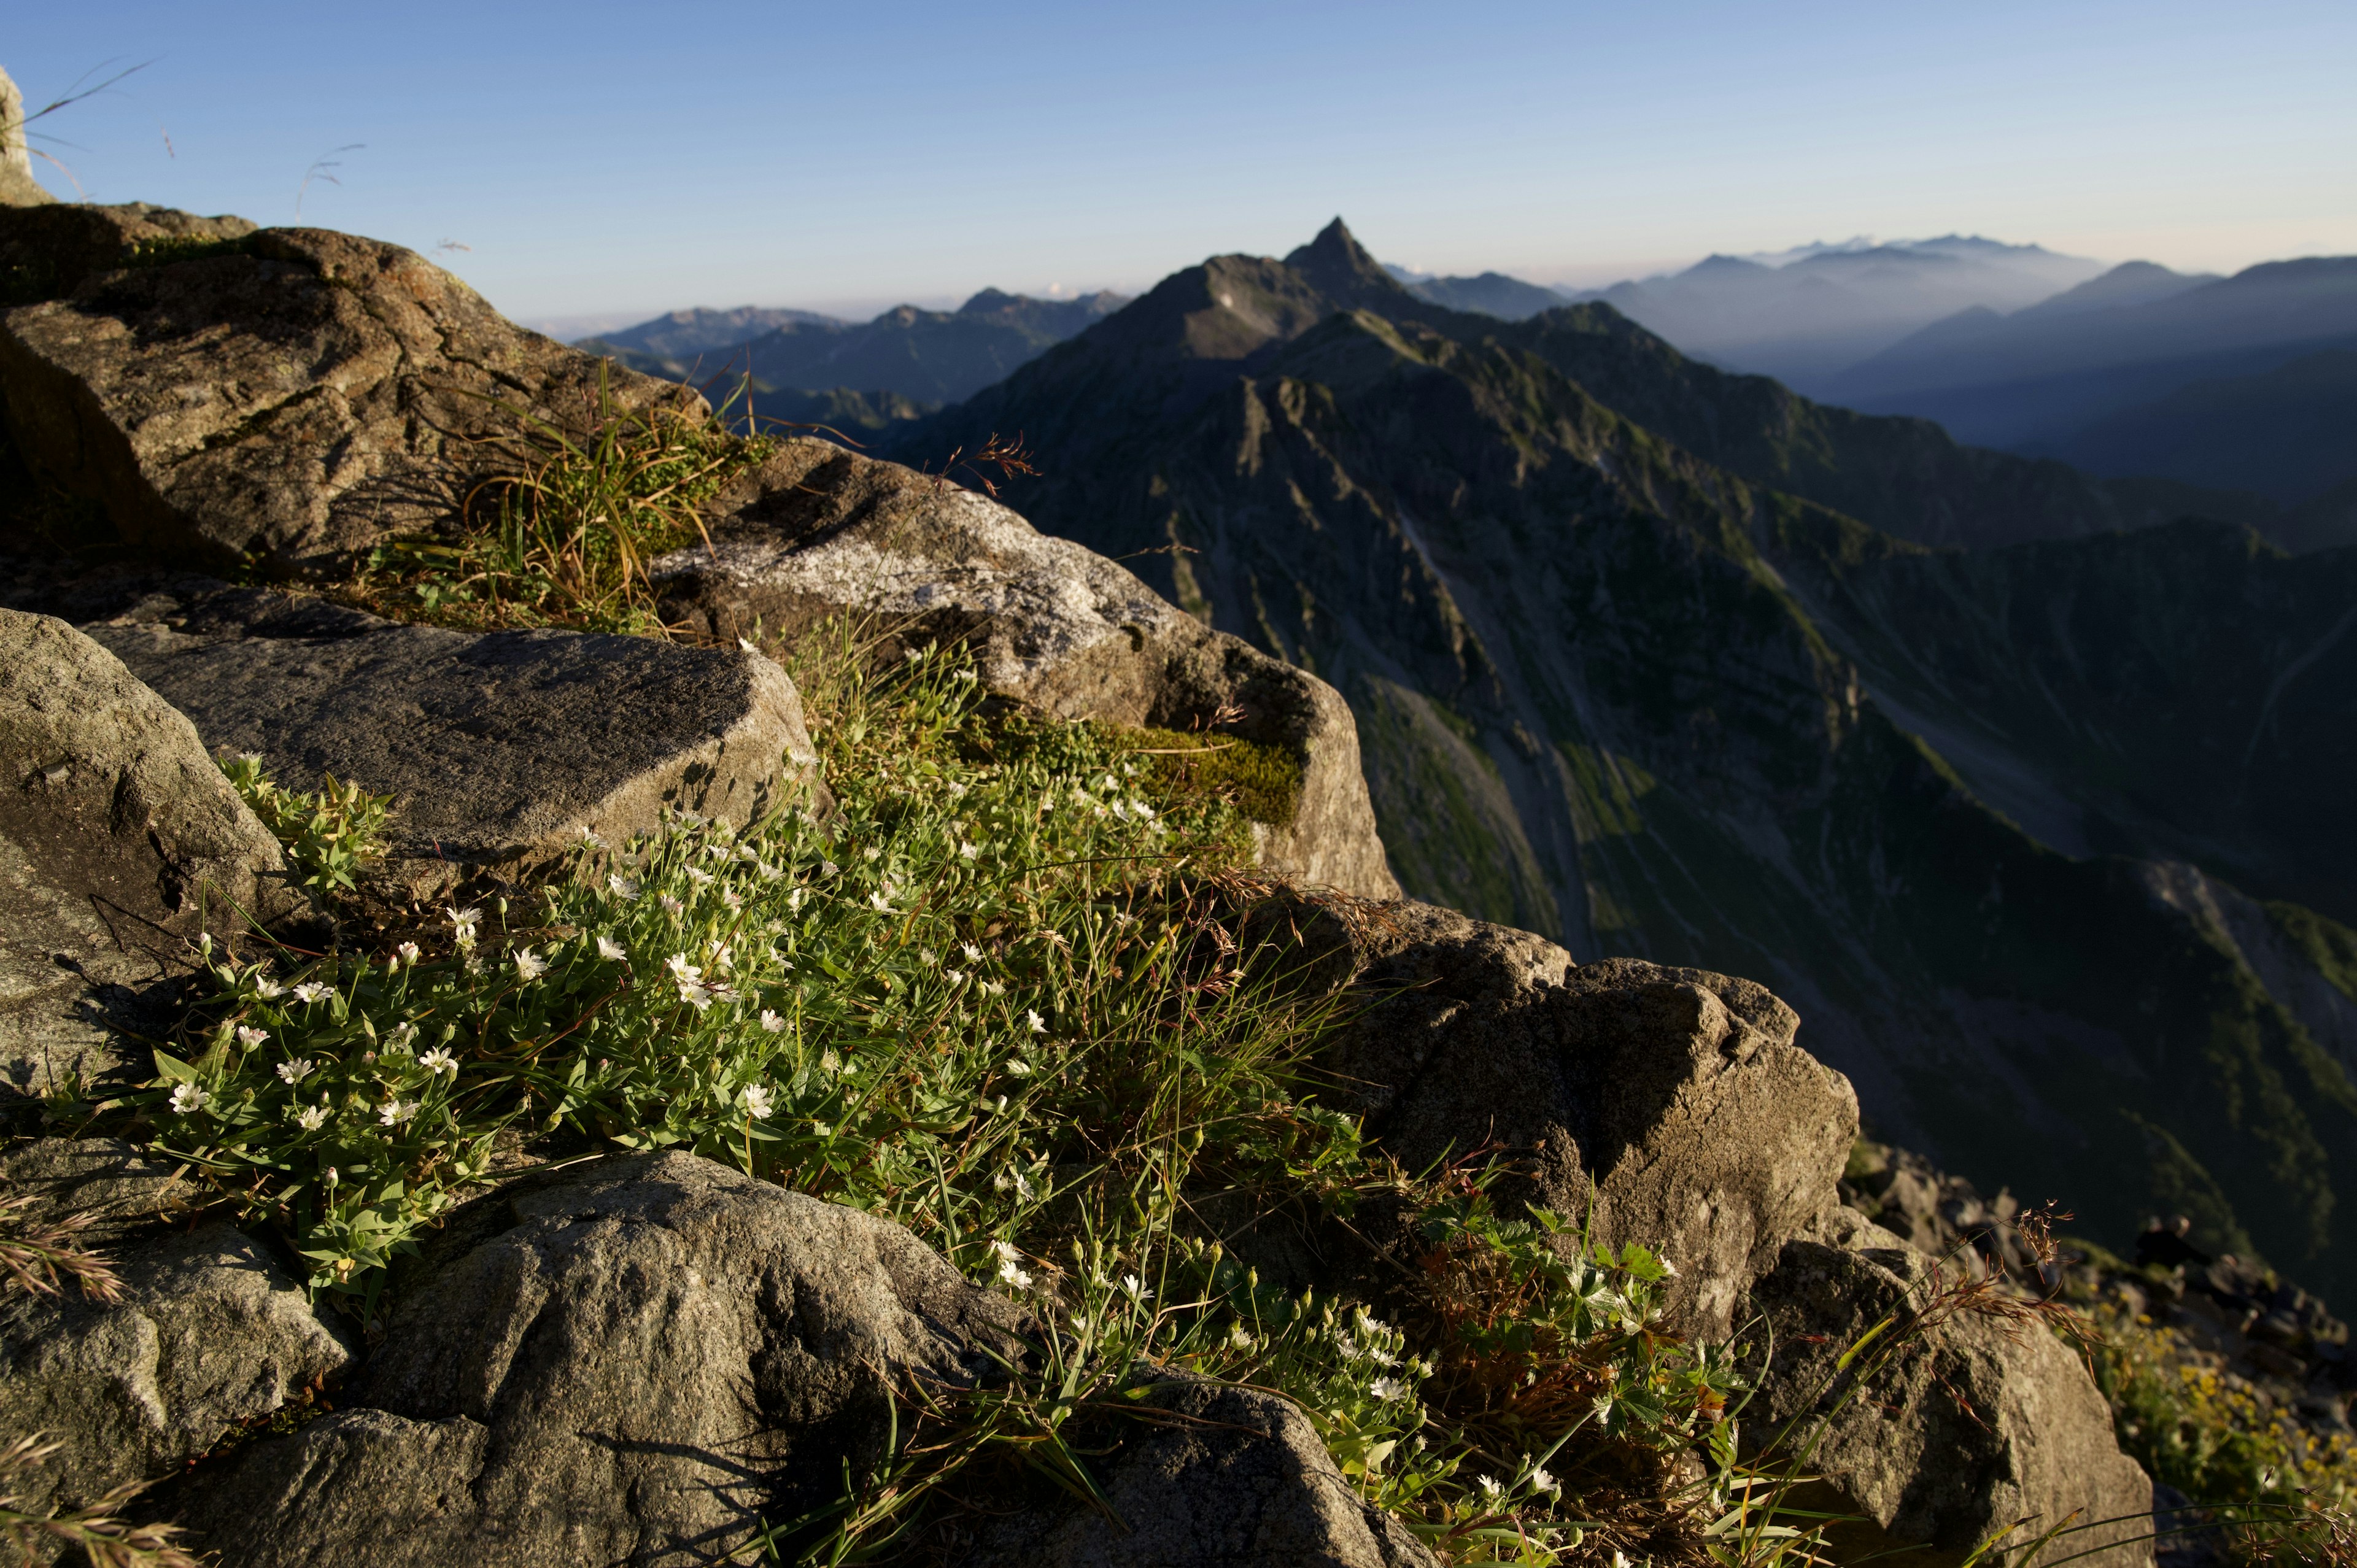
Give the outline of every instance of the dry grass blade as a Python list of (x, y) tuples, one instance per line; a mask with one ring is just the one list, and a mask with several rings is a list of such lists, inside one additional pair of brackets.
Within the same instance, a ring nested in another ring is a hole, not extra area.
[(72, 1215), (54, 1224), (38, 1223), (27, 1217), (35, 1196), (27, 1193), (0, 1201), (0, 1267), (12, 1283), (37, 1294), (59, 1294), (61, 1279), (73, 1279), (85, 1295), (101, 1302), (113, 1302), (120, 1296), (123, 1283), (104, 1257), (80, 1244), (79, 1238), (91, 1222), (90, 1215)]
[(37, 1434), (17, 1439), (0, 1451), (0, 1539), (5, 1539), (19, 1563), (33, 1563), (50, 1560), (57, 1541), (79, 1548), (93, 1568), (202, 1568), (206, 1560), (180, 1544), (187, 1532), (175, 1524), (135, 1524), (119, 1516), (119, 1510), (146, 1487), (143, 1482), (115, 1487), (82, 1508), (60, 1514), (35, 1514), (22, 1510), (21, 1478), (58, 1448)]

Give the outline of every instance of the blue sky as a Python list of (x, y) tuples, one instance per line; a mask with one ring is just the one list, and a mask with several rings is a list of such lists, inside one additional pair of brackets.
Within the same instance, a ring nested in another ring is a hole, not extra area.
[(301, 217), (434, 251), (509, 313), (529, 319), (753, 302), (868, 312), (898, 300), (952, 301), (978, 286), (1134, 289), (1213, 252), (1283, 252), (1339, 211), (1381, 257), (1439, 272), (1501, 269), (1543, 281), (1601, 282), (1723, 252), (1773, 251), (1814, 239), (1975, 232), (2097, 256), (2222, 270), (2291, 254), (2357, 252), (2357, 5), (2280, 3), (1710, 4), (1080, 5), (475, 4), (170, 5), (91, 1), (11, 16), (0, 59), (37, 107), (90, 73), (151, 62), (114, 88), (36, 125), (93, 199), (138, 199), (292, 223), (307, 168), (332, 153), (339, 185), (312, 180)]

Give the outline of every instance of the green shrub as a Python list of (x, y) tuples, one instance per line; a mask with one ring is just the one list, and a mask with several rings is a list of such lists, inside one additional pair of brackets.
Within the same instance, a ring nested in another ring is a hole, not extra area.
[(1121, 745), (1135, 755), (1149, 758), (1153, 774), (1168, 789), (1186, 793), (1212, 792), (1232, 800), (1242, 815), (1252, 822), (1281, 827), (1291, 825), (1298, 805), (1303, 779), (1301, 764), (1289, 750), (1219, 733), (1186, 733), (1150, 727), (1116, 732)]
[(323, 791), (298, 791), (283, 789), (266, 778), (259, 755), (244, 754), (219, 758), (220, 766), (240, 795), (286, 849), (302, 872), (305, 884), (326, 895), (355, 891), (358, 872), (382, 857), (385, 827), (392, 811), (392, 797), (373, 795), (328, 774)]

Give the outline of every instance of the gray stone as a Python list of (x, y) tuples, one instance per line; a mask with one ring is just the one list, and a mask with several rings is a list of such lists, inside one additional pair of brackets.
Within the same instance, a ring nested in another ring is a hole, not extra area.
[(384, 1568), (496, 1562), (512, 1568), (572, 1568), (582, 1563), (679, 1564), (744, 1561), (761, 1517), (789, 1518), (835, 1500), (844, 1473), (877, 1458), (888, 1418), (888, 1387), (919, 1377), (964, 1384), (991, 1369), (981, 1346), (1008, 1350), (1017, 1315), (897, 1226), (764, 1183), (684, 1154), (607, 1158), (462, 1209), (440, 1260), (395, 1303), (384, 1339), (339, 1411), (286, 1439), (256, 1443), (183, 1489), (183, 1521), (204, 1531), (200, 1543), (249, 1568), (339, 1562)]
[[(1759, 1446), (1788, 1426), (1824, 1487), (1797, 1504), (1861, 1516), (1864, 1522), (1839, 1527), (1834, 1545), (1837, 1559), (1907, 1548), (1906, 1562), (1956, 1564), (1990, 1535), (2023, 1520), (2007, 1542), (2018, 1547), (2065, 1521), (2102, 1527), (2061, 1538), (2050, 1557), (2092, 1551), (2094, 1568), (2133, 1568), (2151, 1563), (2153, 1487), (2139, 1466), (2117, 1449), (2110, 1409), (2077, 1356), (2042, 1325), (2011, 1326), (1971, 1313), (1944, 1316), (1902, 1345), (1890, 1365), (1843, 1403), (1848, 1376), (1836, 1374), (1836, 1359), (1886, 1315), (1919, 1309), (1928, 1296), (1931, 1259), (1848, 1208), (1833, 1208), (1809, 1235), (1785, 1242), (1775, 1267), (1756, 1283), (1748, 1300), (1760, 1391), (1745, 1417), (1745, 1442)], [(1875, 1364), (1871, 1351), (1854, 1364), (1854, 1371)]]
[(54, 199), (33, 178), (27, 145), (26, 110), (22, 93), (4, 69), (0, 70), (0, 206), (31, 206), (50, 203)]
[(1125, 568), (1069, 541), (1043, 535), (1010, 510), (959, 486), (815, 440), (795, 438), (714, 503), (713, 547), (680, 551), (657, 562), (656, 574), (674, 615), (721, 639), (742, 637), (790, 642), (821, 619), (847, 611), (868, 615), (904, 642), (965, 640), (989, 689), (1061, 717), (1185, 730), (1215, 721), (1218, 731), (1287, 751), (1302, 768), (1301, 799), (1290, 822), (1255, 824), (1262, 863), (1300, 880), (1366, 897), (1396, 897), (1361, 770), (1356, 726), (1342, 698), (1323, 682), (1184, 615)]
[(1674, 1323), (1711, 1338), (1727, 1336), (1741, 1293), (1786, 1241), (1830, 1205), (1858, 1122), (1848, 1080), (1794, 1046), (1798, 1017), (1764, 988), (1746, 980), (1616, 958), (1581, 966), (1544, 939), (1424, 905), (1401, 902), (1360, 913), (1358, 986), (1381, 998), (1329, 1047), (1324, 1063), (1385, 1145), (1410, 1166), (1495, 1145), (1533, 1154), (1528, 1196), (1577, 1221), (1593, 1209), (1598, 1236), (1617, 1246), (1638, 1241), (1664, 1252), (1677, 1272), (1667, 1300)]
[(479, 463), (481, 437), (522, 430), (522, 415), (578, 428), (605, 394), (619, 409), (644, 409), (670, 400), (700, 413), (694, 393), (613, 366), (509, 323), (457, 278), (401, 247), (321, 230), (266, 230), (206, 253), (89, 275), (71, 294), (0, 313), (0, 381), (10, 431), (36, 472), (48, 482), (102, 502), (123, 539), (137, 546), (229, 561), (257, 554), (278, 570), (315, 569), (387, 537), (428, 527), (451, 516)]
[(179, 597), (154, 596), (126, 616), (86, 629), (187, 715), (215, 751), (257, 753), (279, 784), (316, 790), (331, 776), (397, 800), (387, 876), (410, 896), (433, 896), (474, 868), (529, 869), (576, 845), (586, 827), (617, 837), (654, 826), (667, 806), (743, 822), (795, 800), (826, 806), (797, 692), (784, 671), (765, 656), (621, 636), (542, 630), (479, 634), (400, 625), (339, 606), (260, 589), (225, 589)]
[(130, 1143), (115, 1138), (50, 1138), (34, 1139), (0, 1152), (0, 1196), (32, 1199), (21, 1212), (26, 1224), (50, 1227), (80, 1216), (83, 1241), (103, 1244), (171, 1219), (198, 1201), (197, 1188), (181, 1167), (147, 1157)]
[(1157, 1382), (1138, 1401), (1139, 1417), (1104, 1423), (1090, 1440), (1118, 1443), (1112, 1456), (1091, 1461), (1118, 1524), (1095, 1509), (1021, 1510), (985, 1526), (972, 1552), (959, 1559), (963, 1568), (1437, 1568), (1438, 1559), (1398, 1521), (1362, 1502), (1299, 1409), (1269, 1392), (1189, 1379)]
[(0, 1304), (0, 1429), (12, 1436), (41, 1431), (62, 1446), (35, 1472), (34, 1507), (80, 1505), (124, 1482), (157, 1479), (212, 1447), (238, 1424), (274, 1412), (307, 1386), (340, 1373), (352, 1360), (354, 1347), (342, 1330), (309, 1305), (297, 1280), (255, 1242), (226, 1224), (210, 1224), (186, 1234), (167, 1234), (121, 1255), (114, 1265), (126, 1288), (113, 1305), (86, 1300), (70, 1285), (57, 1297), (17, 1292)]
[(0, 923), (0, 1080), (16, 1092), (38, 1092), (100, 1079), (145, 1057), (122, 1046), (124, 1034), (155, 1034), (169, 1025), (181, 981), (194, 970), (191, 940), (207, 929), (225, 937), (243, 931), (248, 914), (268, 926), (308, 912), (308, 902), (288, 875), (280, 846), (221, 776), (188, 719), (138, 681), (105, 648), (58, 619), (0, 609), (0, 885), (9, 917)]

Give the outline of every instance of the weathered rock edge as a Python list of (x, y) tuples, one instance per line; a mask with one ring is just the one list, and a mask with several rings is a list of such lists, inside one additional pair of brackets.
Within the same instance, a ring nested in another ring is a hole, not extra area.
[(221, 774), (189, 720), (142, 683), (101, 644), (56, 618), (0, 609), (0, 886), (8, 914), (0, 922), (0, 1083), (20, 1094), (106, 1078), (128, 1064), (124, 1036), (158, 1034), (171, 1023), (183, 981), (196, 970), (193, 939), (207, 929), (224, 938), (310, 916), (310, 900), (294, 882), (279, 845)]
[[(426, 529), (454, 514), (483, 437), (522, 431), (526, 417), (577, 428), (607, 404), (629, 412), (670, 403), (702, 413), (695, 393), (601, 360), (509, 323), (457, 278), (399, 246), (317, 229), (264, 229), (151, 210), (0, 207), (0, 253), (55, 273), (71, 293), (0, 312), (0, 399), (10, 435), (41, 479), (102, 503), (123, 540), (137, 546), (224, 563), (253, 555), (279, 571), (317, 570), (388, 537)], [(233, 241), (176, 261), (167, 250), (151, 264), (101, 270), (137, 255), (145, 230), (161, 239)]]
[(1994, 1533), (2018, 1525), (2007, 1542), (2018, 1547), (2063, 1524), (2101, 1527), (2061, 1537), (2051, 1552), (2103, 1568), (2141, 1568), (2153, 1563), (2153, 1485), (2138, 1465), (2118, 1450), (2110, 1408), (2079, 1358), (2043, 1325), (2008, 1326), (1968, 1312), (1948, 1317), (1910, 1346), (1860, 1396), (1835, 1408), (1846, 1384), (1836, 1372), (1836, 1359), (1887, 1314), (1922, 1305), (1932, 1259), (1849, 1208), (1835, 1208), (1807, 1234), (1784, 1242), (1774, 1267), (1753, 1283), (1746, 1303), (1762, 1388), (1746, 1419), (1746, 1441), (1757, 1444), (1796, 1418), (1807, 1433), (1826, 1422), (1808, 1466), (1824, 1483), (1799, 1504), (1861, 1517), (1862, 1522), (1835, 1527), (1832, 1542), (1839, 1558), (1906, 1547), (1908, 1560), (1943, 1568), (1960, 1563)]
[(712, 504), (713, 548), (683, 550), (657, 562), (656, 575), (670, 612), (716, 639), (790, 642), (821, 619), (847, 610), (871, 616), (908, 643), (961, 640), (972, 647), (988, 689), (1061, 717), (1187, 730), (1227, 711), (1222, 732), (1286, 750), (1302, 768), (1301, 799), (1289, 823), (1255, 824), (1261, 862), (1307, 883), (1366, 897), (1396, 897), (1361, 771), (1355, 723), (1340, 695), (1324, 682), (1176, 609), (1125, 568), (1071, 542), (1042, 534), (1006, 507), (953, 484), (813, 439), (793, 439)]

